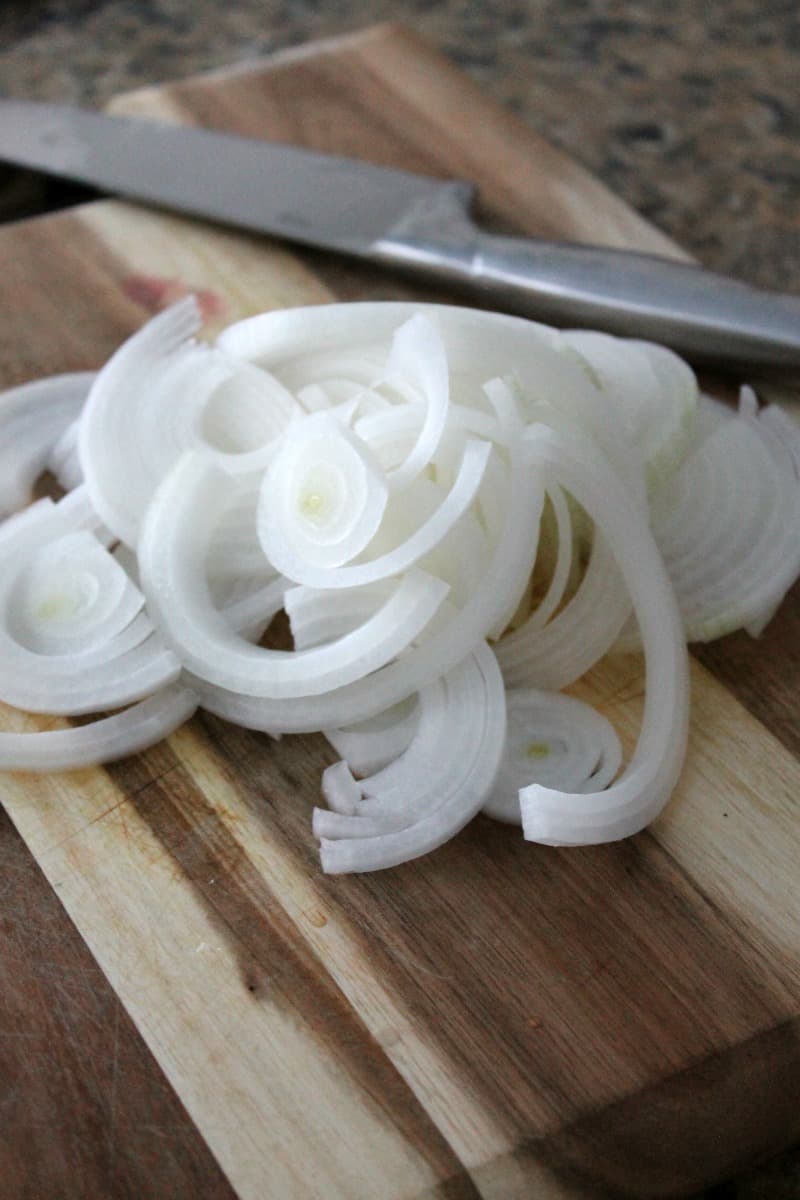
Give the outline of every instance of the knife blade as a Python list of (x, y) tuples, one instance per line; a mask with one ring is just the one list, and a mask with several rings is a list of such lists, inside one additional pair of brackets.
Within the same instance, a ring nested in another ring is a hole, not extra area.
[(695, 358), (771, 366), (800, 365), (800, 297), (760, 289), (699, 267), (630, 251), (501, 235), (482, 231), (469, 214), (476, 189), (467, 181), (446, 181), (284, 144), (138, 118), (118, 117), (56, 104), (0, 99), (0, 160), (82, 183), (112, 194), (303, 244), (333, 250), (458, 285), (485, 301), (543, 321), (603, 328), (615, 333), (662, 341)]

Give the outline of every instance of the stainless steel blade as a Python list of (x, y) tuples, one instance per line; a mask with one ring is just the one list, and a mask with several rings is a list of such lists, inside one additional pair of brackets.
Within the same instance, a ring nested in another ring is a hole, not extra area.
[(46, 103), (0, 99), (0, 160), (87, 184), (118, 195), (311, 245), (360, 255), (416, 210), (466, 204), (472, 192), (469, 184), (454, 184), (292, 146), (148, 120), (118, 117)]
[(697, 267), (622, 250), (504, 237), (481, 230), (468, 216), (473, 186), (459, 181), (447, 182), (281, 144), (138, 119), (114, 117), (35, 102), (0, 100), (0, 159), (86, 183), (116, 194), (231, 225), (361, 257), (454, 284), (496, 304), (541, 320), (583, 325), (660, 341), (697, 358), (797, 368), (800, 363), (800, 298), (758, 289)]

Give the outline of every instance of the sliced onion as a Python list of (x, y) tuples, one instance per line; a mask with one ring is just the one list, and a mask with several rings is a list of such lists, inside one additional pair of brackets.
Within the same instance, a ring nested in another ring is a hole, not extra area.
[[(82, 728), (0, 736), (0, 767), (64, 768), (133, 752), (172, 729), (197, 705), (269, 734), (322, 730), (343, 757), (323, 778), (329, 810), (314, 813), (324, 868), (332, 872), (384, 868), (433, 849), (452, 836), (481, 806), (502, 820), (521, 821), (528, 839), (578, 845), (626, 837), (654, 818), (678, 779), (686, 743), (688, 680), (684, 637), (670, 574), (689, 634), (708, 637), (740, 625), (758, 634), (800, 571), (800, 437), (777, 409), (760, 410), (754, 392), (744, 388), (738, 417), (698, 393), (691, 369), (662, 347), (585, 332), (562, 332), (515, 318), (440, 306), (343, 304), (270, 314), (233, 326), (213, 345), (198, 345), (199, 309), (190, 299), (156, 318), (124, 345), (97, 376), (86, 399), (62, 378), (0, 396), (0, 465), (9, 456), (0, 509), (18, 507), (45, 466), (68, 492), (62, 502), (40, 501), (0, 526), (0, 699), (26, 710), (78, 715), (132, 706)], [(620, 743), (605, 718), (554, 690), (573, 682), (611, 648), (634, 612), (648, 669), (644, 716), (634, 757), (619, 777)], [(289, 620), (295, 648), (281, 651), (259, 644), (282, 609)]]
[(315, 573), (338, 567), (356, 557), (370, 542), (382, 520), (389, 492), (384, 474), (364, 443), (325, 412), (307, 417), (289, 432), (264, 479), (260, 495), (257, 520), (258, 533), (265, 554), (276, 570), (297, 582), (315, 585)]
[(116, 561), (90, 533), (84, 531), (66, 535), (46, 545), (19, 570), (7, 595), (7, 627), (16, 641), (39, 654), (78, 654), (99, 644), (105, 644), (129, 625), (141, 610), (145, 599)]
[[(415, 532), (399, 545), (373, 559), (344, 566), (332, 562), (329, 569), (308, 560), (298, 562), (298, 551), (293, 556), (283, 550), (276, 555), (274, 542), (262, 531), (262, 543), (271, 562), (286, 575), (307, 586), (322, 588), (355, 588), (401, 574), (415, 565), (439, 545), (471, 505), (481, 485), (491, 449), (487, 442), (469, 441), (465, 448), (461, 468), (452, 489), (429, 519), (418, 526)], [(261, 495), (264, 508), (268, 510), (273, 492), (272, 487)], [(305, 548), (303, 540), (298, 537), (294, 543), (301, 554)], [(379, 516), (370, 535), (374, 534), (380, 521)], [(403, 503), (404, 497), (395, 502)], [(287, 538), (286, 547), (291, 544)]]
[(497, 655), (508, 686), (533, 686), (550, 690), (565, 688), (587, 672), (615, 643), (631, 611), (630, 598), (605, 537), (600, 530), (595, 536), (589, 565), (578, 590), (566, 606), (542, 627), (535, 609), (529, 619), (513, 632), (506, 635), (497, 646)]
[(667, 572), (646, 522), (626, 491), (600, 457), (582, 450), (551, 431), (539, 435), (539, 449), (558, 481), (592, 515), (617, 560), (629, 591), (642, 634), (647, 682), (643, 720), (634, 756), (618, 780), (609, 789), (585, 793), (567, 792), (534, 784), (519, 791), (523, 828), (526, 839), (549, 844), (590, 844), (621, 839), (639, 831), (657, 815), (673, 790), (683, 765), (688, 728), (688, 662), (679, 611)]
[(410, 697), (368, 721), (342, 728), (325, 730), (324, 734), (335, 750), (341, 755), (350, 771), (362, 776), (373, 774), (404, 753), (419, 725), (420, 712), (416, 697)]
[(93, 372), (60, 375), (23, 385), (0, 394), (0, 517), (10, 514), (29, 502), (34, 484), (47, 465), (52, 449), (79, 414), (95, 377)]
[(79, 531), (87, 516), (83, 499), (76, 491), (57, 505), (47, 502), (35, 507), (28, 520), (18, 519), (0, 542), (0, 700), (27, 711), (72, 715), (119, 707), (139, 700), (176, 680), (181, 664), (161, 643), (149, 619), (140, 612), (144, 598), (113, 557), (91, 533)]
[(448, 585), (418, 571), (408, 573), (383, 607), (358, 630), (330, 644), (300, 652), (265, 650), (238, 638), (212, 603), (203, 572), (210, 532), (225, 501), (224, 478), (203, 453), (188, 453), (172, 470), (149, 509), (139, 548), (142, 583), (150, 610), (157, 618), (161, 629), (190, 671), (211, 684), (253, 697), (279, 699), (319, 695), (339, 689), (384, 665), (406, 648), (426, 627), (444, 598)]
[[(502, 678), (492, 652), (484, 643), (462, 664), (421, 694), (419, 729), (406, 750), (396, 762), (360, 784), (361, 793), (368, 798), (356, 815), (315, 809), (313, 830), (321, 839), (321, 862), (326, 873), (384, 869), (427, 853), (451, 839), (479, 811), (493, 782), (502, 752), (505, 732), (505, 699)], [(440, 732), (439, 742), (431, 754), (432, 727)]]
[(27, 733), (0, 732), (0, 770), (43, 772), (69, 770), (112, 761), (138, 753), (161, 741), (191, 717), (197, 706), (196, 696), (188, 689), (179, 685), (173, 685), (121, 712), (80, 727)]
[(784, 435), (752, 408), (753, 395), (745, 393), (741, 414), (715, 420), (710, 432), (674, 475), (652, 497), (652, 526), (676, 592), (688, 640), (706, 641), (747, 625), (759, 632), (800, 572), (800, 484), (794, 458)]
[(268, 732), (305, 732), (356, 723), (374, 716), (418, 691), (453, 668), (476, 643), (476, 638), (483, 640), (505, 610), (511, 596), (519, 594), (529, 574), (536, 551), (536, 538), (543, 501), (543, 486), (534, 468), (536, 433), (513, 450), (509, 478), (508, 504), (516, 519), (507, 521), (482, 580), (466, 605), (446, 614), (448, 618), (395, 662), (368, 676), (324, 695), (308, 695), (300, 701), (274, 702), (245, 695), (241, 689), (221, 687), (197, 675), (192, 675), (193, 685), (198, 689), (203, 706), (218, 715), (252, 729)]
[[(81, 466), (93, 505), (111, 531), (128, 544), (135, 547), (143, 515), (157, 486), (184, 450), (204, 444), (229, 471), (248, 470), (261, 462), (264, 450), (293, 417), (298, 408), (279, 384), (232, 360), (216, 349), (192, 340), (200, 325), (199, 308), (191, 296), (155, 317), (117, 351), (99, 374), (91, 390), (80, 424), (78, 445)], [(220, 431), (220, 410), (228, 410), (225, 436)]]
[(669, 476), (685, 455), (692, 438), (698, 391), (696, 378), (686, 363), (666, 348), (652, 343), (616, 337), (595, 331), (572, 330), (561, 333), (563, 342), (579, 354), (609, 403), (616, 404), (622, 417), (628, 444), (640, 457), (652, 485)]
[(491, 792), (482, 811), (498, 820), (516, 824), (521, 824), (519, 791), (534, 782), (563, 792), (582, 793), (599, 791), (607, 787), (617, 774), (622, 760), (622, 751), (618, 736), (606, 718), (588, 705), (568, 695), (531, 689), (511, 689), (506, 694), (508, 725), (503, 758)]

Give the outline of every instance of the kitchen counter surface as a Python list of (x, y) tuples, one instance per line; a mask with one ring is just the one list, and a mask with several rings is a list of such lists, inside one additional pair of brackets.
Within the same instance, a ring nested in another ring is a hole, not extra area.
[(44, 0), (36, 4), (7, 0), (0, 8), (0, 93), (100, 106), (119, 91), (263, 55), (288, 45), (357, 28), (384, 19), (407, 21), (457, 62), (521, 118), (578, 158), (631, 204), (710, 265), (771, 287), (800, 288), (800, 109), (796, 100), (800, 73), (800, 7), (786, 0), (760, 5), (753, 0), (676, 0), (651, 4), (629, 0), (556, 0), (483, 2), (479, 0), (325, 0), (240, 0), (228, 5), (198, 0)]
[[(0, 7), (0, 94), (100, 106), (121, 91), (269, 54), (283, 47), (390, 19), (410, 23), (526, 122), (581, 161), (614, 190), (708, 265), (764, 285), (800, 292), (800, 7), (784, 0), (759, 5), (753, 0), (673, 0), (671, 4), (590, 0), (503, 0), (499, 4), (477, 0), (327, 0), (241, 0), (222, 6), (210, 0), (48, 0), (35, 4), (9, 0)], [(7, 822), (0, 825), (0, 854), (13, 912), (0, 914), (0, 975), (32, 939), (64, 955), (70, 939), (79, 940)], [(177, 1145), (192, 1142), (188, 1121), (111, 995), (104, 1001), (105, 981), (76, 943), (82, 983), (60, 998), (60, 1020), (87, 1024), (99, 1045), (107, 1032), (135, 1066), (138, 1087), (166, 1112)], [(709, 1200), (793, 1200), (800, 1197), (800, 1153), (795, 1152), (705, 1194)], [(211, 1166), (197, 1197), (221, 1195)], [(53, 1121), (69, 1122), (62, 1097), (52, 1095)], [(92, 998), (92, 1013), (80, 1013), (82, 987)], [(0, 1153), (0, 1162), (12, 1161), (16, 1154), (8, 1144)], [(10, 1100), (0, 1073), (0, 1103)], [(117, 1092), (114, 1102), (123, 1108), (127, 1098)]]

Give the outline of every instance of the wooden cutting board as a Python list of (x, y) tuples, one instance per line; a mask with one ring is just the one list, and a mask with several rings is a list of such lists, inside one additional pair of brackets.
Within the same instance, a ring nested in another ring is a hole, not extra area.
[[(249, 1200), (409, 1200), (424, 1197), (560, 1200), (584, 1195), (679, 1196), (730, 1174), (800, 1136), (800, 831), (800, 593), (797, 588), (760, 642), (734, 636), (694, 657), (691, 749), (681, 786), (656, 826), (626, 843), (563, 851), (524, 844), (518, 832), (480, 818), (443, 851), (396, 870), (363, 877), (323, 878), (309, 825), (322, 768), (333, 756), (321, 737), (288, 738), (277, 744), (201, 714), (154, 751), (118, 765), (39, 779), (21, 774), (0, 778), (3, 804), (238, 1195)], [(682, 253), (575, 164), (486, 99), (474, 85), (409, 32), (381, 27), (262, 63), (124, 97), (116, 109), (305, 144), (427, 172), (476, 179), (486, 215), (519, 230), (675, 254)], [(146, 317), (189, 289), (200, 294), (209, 333), (258, 310), (347, 297), (438, 296), (393, 276), (117, 202), (102, 202), (0, 230), (0, 385), (100, 364)], [(636, 736), (644, 682), (637, 659), (600, 667), (579, 690), (612, 718), (629, 748)], [(48, 723), (5, 712), (4, 728), (37, 728)]]

